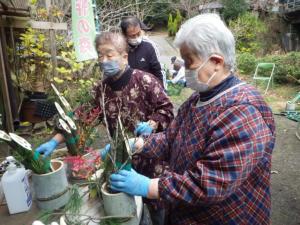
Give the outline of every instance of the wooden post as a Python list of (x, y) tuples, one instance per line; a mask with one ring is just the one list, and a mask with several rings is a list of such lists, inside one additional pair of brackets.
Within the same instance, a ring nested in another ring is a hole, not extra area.
[[(56, 68), (57, 66), (57, 60), (56, 56), (57, 54), (56, 47), (55, 30), (53, 29), (51, 29), (49, 30), (50, 42), (52, 65), (52, 77), (56, 76), (57, 74)], [(52, 5), (51, 0), (46, 0), (46, 8), (49, 15), (50, 22), (53, 22), (52, 9)], [(48, 80), (50, 80), (49, 78)]]
[[(7, 83), (7, 76), (5, 66), (3, 51), (6, 51), (3, 49), (2, 38), (5, 38), (4, 30), (3, 26), (0, 30), (1, 35), (0, 48), (0, 80), (3, 99), (5, 110), (6, 127), (8, 132), (13, 132), (14, 130), (13, 125), (13, 121), (11, 107), (10, 101), (8, 88)], [(3, 19), (1, 18), (0, 18), (1, 21)]]

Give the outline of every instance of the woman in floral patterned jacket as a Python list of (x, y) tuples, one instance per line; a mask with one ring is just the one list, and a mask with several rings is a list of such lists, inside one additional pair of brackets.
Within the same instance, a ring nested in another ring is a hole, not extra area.
[[(103, 72), (103, 77), (93, 89), (92, 94), (93, 95), (92, 102), (93, 107), (86, 117), (86, 122), (92, 121), (96, 118), (103, 120), (103, 105), (105, 105), (105, 111), (110, 132), (113, 134), (116, 127), (116, 122), (119, 114), (125, 127), (129, 131), (134, 132), (138, 135), (163, 131), (170, 123), (174, 119), (173, 106), (169, 98), (166, 94), (163, 88), (156, 78), (152, 74), (139, 70), (130, 68), (128, 65), (127, 55), (128, 49), (126, 41), (122, 35), (118, 33), (106, 32), (102, 32), (95, 40), (100, 67)], [(39, 151), (45, 155), (50, 155), (57, 146), (57, 144), (64, 141), (62, 134), (57, 134), (50, 140), (57, 142), (50, 146), (45, 143), (41, 147)], [(83, 112), (84, 105), (75, 111), (75, 115), (80, 116)]]
[[(103, 105), (105, 105), (105, 111), (110, 132), (113, 136), (118, 116), (120, 115), (124, 126), (128, 131), (135, 132), (136, 135), (146, 134), (163, 131), (170, 123), (174, 119), (173, 110), (173, 106), (160, 83), (152, 74), (139, 70), (128, 67), (128, 48), (127, 43), (122, 34), (109, 32), (103, 32), (97, 37), (95, 41), (100, 67), (103, 72), (103, 79), (99, 81), (92, 92), (93, 96), (92, 105), (94, 106), (86, 118), (86, 122), (93, 121), (97, 118), (103, 121)], [(153, 161), (139, 158), (140, 166), (136, 169), (146, 175), (152, 177), (156, 177), (162, 170), (161, 165)], [(46, 156), (50, 154), (54, 151), (58, 144), (64, 141), (63, 135), (58, 133), (49, 141), (41, 145), (36, 151), (42, 153)], [(79, 117), (83, 112), (84, 105), (74, 112)], [(143, 168), (146, 160), (147, 168)]]

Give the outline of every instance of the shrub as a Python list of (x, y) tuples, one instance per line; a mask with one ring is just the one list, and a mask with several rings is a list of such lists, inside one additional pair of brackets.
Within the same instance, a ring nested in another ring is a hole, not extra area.
[(284, 55), (269, 55), (256, 59), (253, 54), (247, 53), (238, 54), (237, 59), (237, 63), (239, 71), (243, 74), (248, 74), (252, 76), (255, 70), (257, 63), (266, 62), (275, 63), (274, 80), (279, 83), (283, 83), (285, 82), (298, 84), (300, 81), (300, 52), (291, 52)]
[(183, 19), (179, 10), (177, 8), (176, 13), (176, 18), (175, 16), (176, 21), (177, 25), (176, 23), (177, 27), (177, 32), (178, 30), (179, 29)]
[(179, 10), (176, 11), (176, 16), (173, 21), (173, 17), (172, 14), (169, 14), (168, 23), (168, 35), (171, 36), (175, 36), (180, 27), (180, 26), (182, 22), (182, 17)]
[(247, 12), (240, 16), (235, 20), (233, 20), (229, 22), (229, 26), (233, 33), (236, 39), (236, 43), (237, 51), (239, 52), (260, 53), (264, 42), (263, 37), (267, 29), (265, 23), (261, 20), (255, 15), (253, 13)]
[(221, 1), (224, 7), (223, 12), (222, 10), (222, 15), (226, 22), (230, 20), (236, 19), (238, 16), (242, 14), (247, 10), (248, 6), (248, 5), (245, 0), (223, 0)]
[(168, 19), (168, 34), (169, 36), (173, 36), (173, 17), (171, 13), (170, 12)]
[(241, 53), (237, 55), (237, 66), (239, 70), (240, 73), (245, 74), (253, 74), (255, 69), (256, 63), (256, 59), (254, 55), (250, 53)]

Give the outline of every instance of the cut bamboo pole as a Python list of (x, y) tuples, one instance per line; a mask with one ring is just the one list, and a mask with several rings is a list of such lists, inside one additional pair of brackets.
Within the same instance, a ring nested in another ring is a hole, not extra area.
[(30, 169), (37, 173), (42, 174), (44, 173), (49, 172), (50, 159), (34, 159), (34, 153), (33, 153), (31, 144), (21, 137), (16, 134), (12, 133), (9, 133), (9, 135), (5, 132), (1, 130), (0, 131), (0, 140), (4, 141), (6, 143), (11, 147), (13, 155), (14, 154), (15, 155), (17, 160), (21, 162), (25, 167), (25, 168)]
[(76, 142), (77, 147), (78, 145), (78, 141), (79, 143), (80, 136), (78, 132), (77, 127), (74, 121), (68, 116), (66, 116), (66, 121), (69, 126), (71, 130), (72, 135)]
[(72, 109), (70, 105), (63, 95), (61, 94), (53, 83), (51, 83), (51, 86), (54, 91), (58, 97), (60, 101), (67, 111), (68, 115), (70, 113), (72, 113)]
[(64, 111), (60, 105), (60, 104), (56, 102), (54, 103), (56, 108), (58, 112), (60, 117), (64, 120), (66, 121), (66, 115)]
[(77, 148), (76, 141), (72, 134), (72, 132), (70, 128), (66, 122), (62, 119), (59, 119), (59, 121), (58, 128), (60, 132), (61, 132), (64, 137), (66, 141), (66, 143), (68, 150), (71, 155), (77, 155)]
[(32, 151), (32, 147), (30, 143), (28, 142), (23, 138), (13, 133), (9, 133), (10, 138), (11, 136), (12, 141), (18, 148), (22, 148), (22, 150), (31, 151)]
[(0, 140), (2, 141), (11, 147), (12, 147), (13, 143), (12, 145), (12, 141), (11, 137), (5, 132), (6, 131), (0, 130)]

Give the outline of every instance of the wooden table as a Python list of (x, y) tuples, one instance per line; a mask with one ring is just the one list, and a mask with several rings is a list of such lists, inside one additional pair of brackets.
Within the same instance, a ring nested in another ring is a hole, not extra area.
[[(31, 209), (27, 212), (16, 214), (11, 215), (9, 214), (7, 206), (4, 200), (0, 201), (3, 202), (0, 207), (0, 225), (32, 225), (33, 221), (34, 221), (40, 216), (42, 212), (36, 205), (35, 201), (34, 200)], [(91, 199), (88, 198), (87, 194), (83, 199), (83, 205), (79, 214), (88, 215), (93, 217), (94, 218), (98, 218), (104, 216), (104, 209), (101, 201), (99, 198)], [(87, 224), (90, 225), (98, 225), (100, 221), (96, 222), (91, 221)], [(87, 190), (87, 186), (84, 187), (80, 189), (83, 191), (83, 192)], [(142, 205), (141, 201), (142, 201), (140, 197), (136, 197), (137, 201), (139, 201)], [(138, 214), (139, 219), (141, 216), (141, 210)], [(131, 223), (126, 223), (123, 225), (129, 224)]]
[[(10, 215), (6, 204), (4, 199), (3, 198), (2, 203), (0, 209), (0, 225), (32, 225), (33, 221), (37, 220), (38, 217), (42, 214), (42, 210), (40, 210), (37, 206), (35, 201), (34, 200), (31, 209), (27, 212), (26, 212)], [(97, 218), (101, 216), (104, 216), (104, 211), (103, 206), (100, 199), (99, 198), (91, 199), (88, 198), (87, 194), (83, 199), (83, 203), (80, 214), (88, 215)], [(87, 191), (87, 186), (86, 186), (82, 188), (81, 189), (82, 192)], [(98, 223), (91, 222), (87, 225), (96, 225), (100, 223)]]

